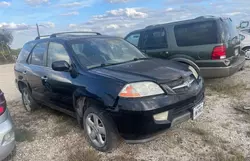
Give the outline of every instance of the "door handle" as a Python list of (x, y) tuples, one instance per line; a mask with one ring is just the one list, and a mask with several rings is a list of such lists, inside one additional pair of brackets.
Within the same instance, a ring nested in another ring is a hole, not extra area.
[(25, 75), (27, 74), (27, 71), (25, 71), (21, 72)]
[(47, 76), (45, 76), (41, 77), (42, 80), (45, 81), (48, 79)]

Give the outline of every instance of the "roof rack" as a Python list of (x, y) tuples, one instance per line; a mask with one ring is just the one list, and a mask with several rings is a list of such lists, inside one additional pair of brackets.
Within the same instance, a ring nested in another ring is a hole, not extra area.
[(197, 19), (201, 19), (210, 18), (214, 18), (216, 17), (211, 15), (207, 15), (205, 16), (201, 16), (194, 18)]
[(41, 35), (43, 36), (38, 36), (34, 39), (37, 40), (38, 40), (42, 38), (43, 37), (50, 37), (50, 35)]
[(100, 33), (96, 32), (63, 32), (61, 33), (55, 33), (50, 36), (50, 38), (53, 38), (58, 36), (59, 35), (68, 34), (72, 34), (77, 33), (75, 34), (79, 33), (86, 34), (91, 34), (102, 35)]

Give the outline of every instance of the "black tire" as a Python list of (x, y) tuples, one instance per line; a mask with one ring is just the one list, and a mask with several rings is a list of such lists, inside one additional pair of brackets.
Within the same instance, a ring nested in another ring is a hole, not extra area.
[(75, 107), (76, 105), (75, 110), (76, 118), (79, 126), (82, 128), (84, 128), (83, 125), (83, 109), (85, 105), (86, 107), (85, 102), (85, 98), (83, 97), (78, 99), (77, 99), (76, 103)]
[[(27, 112), (32, 112), (39, 107), (38, 105), (32, 97), (30, 93), (30, 92), (27, 87), (23, 87), (25, 88), (22, 88), (22, 100), (24, 107)], [(29, 100), (29, 104), (27, 101), (28, 101), (26, 97), (27, 96)]]
[[(84, 132), (86, 137), (88, 141), (91, 145), (93, 147), (97, 150), (101, 151), (102, 152), (110, 152), (116, 148), (117, 148), (119, 141), (117, 129), (113, 121), (108, 114), (104, 111), (99, 109), (98, 107), (89, 105), (91, 106), (89, 107), (88, 107), (84, 113), (83, 122), (84, 128)], [(104, 146), (100, 147), (96, 146), (92, 140), (91, 139), (87, 131), (87, 121), (85, 121), (89, 115), (94, 114), (98, 116), (104, 125), (104, 126), (106, 130), (106, 140), (104, 144)]]

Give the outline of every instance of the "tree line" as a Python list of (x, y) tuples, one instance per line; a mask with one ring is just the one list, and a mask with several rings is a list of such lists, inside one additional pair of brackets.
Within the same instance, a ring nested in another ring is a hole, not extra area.
[(13, 41), (13, 35), (12, 31), (3, 29), (0, 29), (0, 64), (5, 63), (11, 62), (15, 61), (15, 60), (21, 49), (11, 49), (11, 47), (10, 46)]

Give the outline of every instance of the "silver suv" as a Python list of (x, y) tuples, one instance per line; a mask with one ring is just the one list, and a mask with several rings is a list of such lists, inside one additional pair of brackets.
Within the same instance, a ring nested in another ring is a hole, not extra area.
[(0, 161), (5, 159), (11, 154), (15, 147), (15, 141), (14, 128), (12, 120), (7, 108), (6, 101), (3, 93), (0, 89)]

